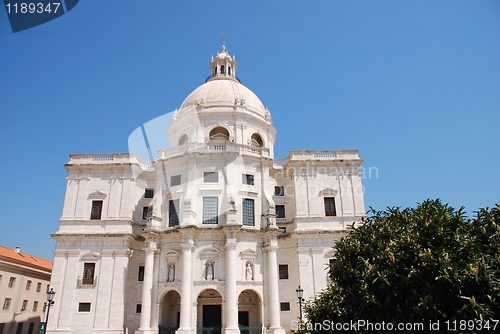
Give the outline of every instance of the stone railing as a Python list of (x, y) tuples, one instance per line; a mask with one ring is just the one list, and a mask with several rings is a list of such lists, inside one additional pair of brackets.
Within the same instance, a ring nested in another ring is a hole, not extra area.
[(245, 145), (228, 142), (226, 143), (215, 144), (197, 143), (191, 143), (184, 145), (158, 151), (158, 159), (166, 159), (181, 155), (187, 153), (221, 153), (226, 152), (258, 156), (269, 157), (270, 153), (269, 149), (265, 148), (261, 148), (249, 145)]

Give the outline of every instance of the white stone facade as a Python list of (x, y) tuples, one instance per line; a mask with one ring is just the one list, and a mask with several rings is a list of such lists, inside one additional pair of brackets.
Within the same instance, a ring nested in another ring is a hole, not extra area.
[(333, 248), (337, 240), (346, 234), (351, 224), (359, 224), (365, 214), (361, 181), (361, 161), (356, 151), (291, 151), (287, 159), (274, 160), (275, 129), (269, 112), (254, 93), (240, 83), (236, 75), (236, 61), (223, 50), (211, 62), (211, 76), (188, 96), (173, 117), (165, 147), (152, 163), (145, 163), (135, 154), (73, 155), (65, 166), (68, 172), (66, 193), (59, 230), (53, 235), (56, 245), (51, 285), (56, 292), (55, 304), (50, 314), (48, 333), (258, 333), (290, 333), (291, 323), (299, 317), (299, 306), (295, 290), (301, 285), (306, 299), (312, 297), (327, 286), (327, 266), (334, 255)]

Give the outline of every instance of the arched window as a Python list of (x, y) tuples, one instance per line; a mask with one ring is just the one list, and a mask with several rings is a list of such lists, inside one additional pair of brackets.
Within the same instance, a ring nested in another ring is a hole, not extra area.
[(213, 129), (212, 130), (209, 135), (210, 140), (229, 140), (229, 133), (227, 129), (223, 127), (219, 126), (218, 126)]
[(232, 67), (228, 66), (228, 75), (231, 75), (231, 68)]
[(180, 137), (178, 145), (180, 146), (181, 145), (187, 144), (188, 142), (188, 136), (185, 134), (184, 134)]
[(251, 137), (251, 144), (254, 146), (261, 147), (263, 146), (263, 142), (262, 138), (258, 133), (254, 133)]

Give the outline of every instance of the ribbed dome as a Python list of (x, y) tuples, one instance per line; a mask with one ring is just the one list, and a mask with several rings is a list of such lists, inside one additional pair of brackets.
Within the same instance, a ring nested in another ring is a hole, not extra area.
[(227, 107), (227, 111), (233, 111), (235, 107), (245, 108), (249, 112), (254, 113), (264, 118), (266, 117), (266, 110), (258, 97), (249, 89), (230, 77), (223, 77), (209, 81), (195, 89), (184, 101), (181, 106), (179, 112), (179, 116), (183, 117), (183, 111), (191, 109), (190, 107), (202, 107), (206, 112), (213, 108), (222, 109), (217, 111), (224, 111)]

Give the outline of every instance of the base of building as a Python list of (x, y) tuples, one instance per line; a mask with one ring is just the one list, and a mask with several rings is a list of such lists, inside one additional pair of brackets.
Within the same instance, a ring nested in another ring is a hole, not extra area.
[(149, 329), (139, 329), (135, 331), (135, 334), (155, 334), (156, 332), (155, 330)]
[(225, 334), (240, 334), (240, 332), (239, 327), (230, 328), (226, 327), (223, 332)]
[(280, 327), (278, 328), (269, 328), (265, 329), (265, 333), (268, 334), (286, 334), (285, 329), (284, 329)]
[(180, 329), (176, 330), (175, 334), (196, 334), (196, 330), (193, 328), (178, 328)]

